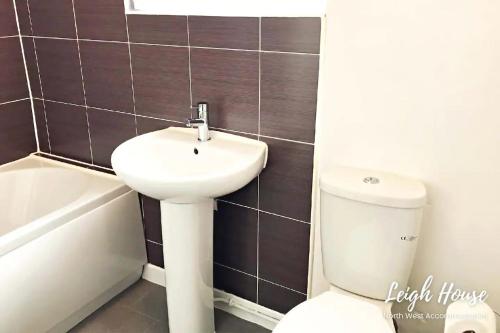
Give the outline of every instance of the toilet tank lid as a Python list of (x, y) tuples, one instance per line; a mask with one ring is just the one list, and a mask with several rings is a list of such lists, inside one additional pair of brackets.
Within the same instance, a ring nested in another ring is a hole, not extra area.
[(322, 173), (320, 177), (320, 186), (321, 190), (339, 197), (378, 205), (399, 208), (419, 208), (425, 205), (426, 199), (426, 191), (425, 187), (420, 181), (413, 179), (389, 173), (378, 171), (346, 167), (334, 167)]

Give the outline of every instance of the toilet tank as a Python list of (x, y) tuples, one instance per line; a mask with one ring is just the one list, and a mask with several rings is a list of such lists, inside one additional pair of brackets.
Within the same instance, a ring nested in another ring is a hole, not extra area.
[(400, 290), (406, 288), (418, 241), (423, 209), (426, 199), (426, 191), (424, 185), (419, 181), (387, 173), (353, 168), (337, 167), (324, 172), (320, 177), (321, 199), (321, 237), (324, 274), (328, 281), (335, 286), (359, 295), (376, 299), (385, 300), (392, 282), (397, 282)]

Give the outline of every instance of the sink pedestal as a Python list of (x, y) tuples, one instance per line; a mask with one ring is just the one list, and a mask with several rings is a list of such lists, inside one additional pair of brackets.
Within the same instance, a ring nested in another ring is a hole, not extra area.
[(213, 266), (213, 199), (207, 199), (194, 203), (173, 203), (161, 200), (162, 230), (164, 256), (166, 271), (166, 284), (168, 312), (170, 333), (214, 333)]
[(128, 186), (149, 197), (161, 200), (162, 228), (166, 273), (166, 286), (170, 333), (214, 333), (213, 272), (213, 198), (221, 197), (242, 188), (254, 179), (266, 165), (268, 148), (265, 142), (216, 131), (210, 131), (211, 141), (200, 142), (197, 129), (170, 127), (162, 130), (141, 135), (126, 141), (116, 148), (112, 155), (111, 160), (114, 171)]

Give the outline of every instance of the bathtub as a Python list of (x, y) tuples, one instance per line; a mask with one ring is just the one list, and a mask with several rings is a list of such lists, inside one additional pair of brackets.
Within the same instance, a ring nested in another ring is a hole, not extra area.
[(65, 332), (141, 277), (143, 266), (146, 262), (145, 244), (137, 195), (114, 176), (32, 155), (26, 158), (0, 166), (0, 332), (19, 333), (54, 332)]

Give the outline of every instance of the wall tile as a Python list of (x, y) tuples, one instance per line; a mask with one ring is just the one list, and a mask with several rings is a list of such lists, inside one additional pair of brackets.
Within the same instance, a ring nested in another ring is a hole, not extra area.
[(258, 80), (259, 62), (259, 56), (257, 52), (243, 52), (223, 50), (192, 49), (191, 57), (193, 104), (203, 100), (210, 104), (210, 125), (216, 127), (252, 133), (258, 133), (258, 106), (259, 84)]
[[(259, 50), (259, 19), (252, 18), (189, 17), (191, 50), (192, 102), (190, 96), (188, 39), (187, 16), (163, 16), (131, 15), (127, 18), (130, 37), (132, 43), (130, 60), (127, 44), (81, 40), (82, 67), (89, 108), (89, 123), (95, 164), (109, 167), (111, 152), (122, 142), (136, 135), (136, 131), (141, 134), (173, 126), (183, 127), (183, 121), (191, 114), (190, 105), (204, 100), (210, 104), (211, 126), (236, 131), (259, 134), (259, 57), (261, 57), (261, 135), (314, 143), (314, 133), (318, 56), (310, 55), (275, 54), (241, 51), (204, 49), (204, 47)], [(260, 256), (257, 260), (257, 210), (219, 201), (219, 210), (215, 215), (214, 242), (214, 283), (216, 287), (253, 301), (257, 301), (257, 261), (261, 264), (261, 278), (303, 291), (307, 275), (307, 262), (309, 225), (261, 212)], [(315, 146), (263, 137), (270, 147), (269, 163), (260, 178), (260, 185), (257, 178), (242, 189), (221, 199), (306, 221), (310, 221), (313, 152)], [(46, 98), (84, 106), (83, 89), (76, 41), (35, 38), (43, 87), (38, 84), (38, 73), (31, 39), (25, 37), (24, 42), (29, 76), (35, 97), (41, 97), (43, 88)], [(79, 38), (109, 41), (127, 41), (127, 29), (122, 0), (98, 0), (93, 2), (74, 0)], [(319, 19), (302, 19), (264, 18), (262, 28), (262, 47), (267, 50), (313, 53), (319, 52)], [(56, 153), (87, 161), (89, 152), (82, 107), (48, 103), (49, 127)], [(32, 2), (35, 9), (37, 31), (45, 36), (75, 36), (71, 0), (52, 0)], [(164, 267), (159, 206), (157, 201), (144, 198), (144, 220), (149, 263)], [(259, 304), (284, 312), (306, 298), (302, 293), (259, 280)], [(42, 151), (49, 152), (49, 138), (46, 131), (43, 101), (35, 98), (34, 103), (37, 128)], [(22, 33), (31, 34), (26, 0), (16, 0)], [(134, 116), (131, 64), (133, 72), (137, 117)], [(56, 16), (51, 22), (41, 22), (39, 18)], [(15, 156), (25, 155), (29, 149), (19, 149)], [(0, 160), (6, 157), (1, 150), (6, 148), (0, 144)], [(15, 124), (0, 124), (0, 129)], [(97, 108), (120, 111), (125, 113), (106, 111)]]
[(15, 0), (18, 18), (19, 20), (20, 31), (21, 35), (33, 35), (33, 32), (32, 32), (30, 19), (28, 7), (28, 0)]
[(141, 195), (143, 206), (143, 212), (144, 216), (143, 221), (145, 228), (145, 235), (147, 240), (149, 240), (162, 244), (162, 235), (161, 216), (160, 203), (159, 201), (143, 195)]
[(9, 36), (18, 35), (18, 32), (16, 20), (14, 7), (12, 1), (4, 0), (0, 2), (0, 36)]
[(310, 145), (267, 138), (261, 139), (268, 144), (269, 150), (269, 157), (267, 166), (260, 175), (260, 209), (270, 212), (308, 222), (310, 221), (311, 209), (311, 198), (312, 186), (314, 146)]
[(180, 121), (184, 121), (190, 117), (189, 70), (189, 58), (188, 49), (175, 47), (140, 45), (131, 45), (132, 62), (136, 108), (137, 115), (138, 114)]
[(257, 271), (257, 211), (250, 209), (218, 201), (218, 209), (214, 215), (214, 261), (221, 264), (255, 275)]
[(151, 132), (160, 130), (173, 126), (183, 126), (180, 124), (171, 122), (163, 120), (153, 119), (149, 118), (137, 117), (137, 125), (138, 133), (139, 135), (144, 134)]
[(33, 34), (36, 36), (69, 38), (76, 38), (76, 34), (74, 16), (72, 0), (45, 0), (41, 1), (29, 1), (29, 11), (31, 15), (31, 19)]
[(34, 38), (24, 37), (22, 39), (28, 74), (29, 77), (32, 96), (40, 98), (42, 97), (41, 91), (39, 74), (38, 69), (34, 47)]
[(82, 84), (77, 42), (73, 40), (43, 39), (35, 39), (36, 50), (37, 50), (40, 73), (44, 95), (46, 99), (72, 103), (82, 105), (84, 105), (83, 85)]
[(259, 50), (259, 18), (253, 17), (225, 17), (203, 16), (189, 16), (189, 31), (190, 45), (194, 46), (237, 49)]
[(0, 106), (0, 164), (3, 164), (24, 157), (33, 152), (36, 151), (36, 144), (32, 119), (31, 105), (29, 100), (22, 101), (1, 105)]
[(263, 53), (262, 57), (261, 70), (261, 134), (276, 137), (314, 143), (319, 64), (319, 56), (311, 55), (302, 55), (278, 53)]
[(298, 52), (318, 54), (320, 50), (321, 18), (271, 18), (267, 18), (262, 18), (261, 26), (262, 32), (262, 49), (267, 50), (289, 52)]
[(163, 247), (160, 245), (152, 242), (146, 241), (146, 253), (147, 251), (148, 262), (156, 266), (158, 266), (164, 268), (164, 264)]
[(228, 268), (215, 264), (214, 267), (214, 287), (227, 292), (238, 296), (253, 302), (256, 302), (257, 284), (257, 279), (254, 277)]
[(259, 280), (259, 304), (271, 309), (272, 309), (281, 313), (286, 313), (294, 307), (302, 302), (306, 301), (306, 296), (288, 289), (272, 284), (262, 280)]
[(26, 79), (19, 38), (17, 37), (13, 37), (9, 38), (4, 38), (0, 39), (0, 88), (0, 103), (29, 97), (29, 94)]
[(129, 52), (127, 44), (82, 41), (80, 44), (80, 49), (82, 60), (82, 65), (88, 106), (96, 107), (131, 113), (133, 113), (133, 102)]
[(130, 42), (170, 45), (176, 45), (187, 46), (187, 16), (156, 15), (128, 15), (127, 18)]
[(49, 131), (51, 147), (52, 153), (62, 156), (90, 163), (91, 157), (89, 135), (86, 112), (85, 107), (76, 106), (45, 101), (45, 106)]
[(43, 152), (50, 153), (49, 142), (47, 130), (45, 113), (43, 101), (38, 99), (33, 99), (33, 104), (34, 108), (36, 125), (40, 149)]
[(91, 1), (85, 0), (74, 0), (76, 20), (78, 29), (78, 34), (80, 39), (108, 40), (117, 41), (127, 41), (127, 31), (124, 4), (123, 0), (95, 0)]
[(229, 194), (221, 198), (221, 199), (242, 205), (249, 207), (256, 208), (258, 207), (258, 182), (257, 177), (247, 185), (241, 189), (235, 192)]
[(308, 224), (287, 219), (277, 216), (260, 212), (259, 233), (259, 277), (301, 292), (306, 293), (307, 289), (308, 272), (309, 250), (310, 224)]
[(95, 164), (107, 167), (111, 167), (111, 155), (115, 148), (120, 144), (136, 135), (135, 124), (135, 120), (133, 115), (131, 115), (89, 108), (88, 112), (93, 155)]

